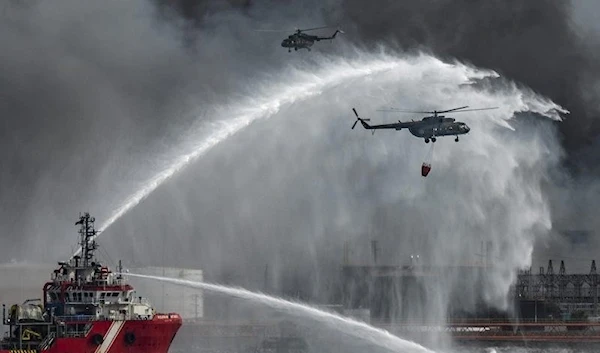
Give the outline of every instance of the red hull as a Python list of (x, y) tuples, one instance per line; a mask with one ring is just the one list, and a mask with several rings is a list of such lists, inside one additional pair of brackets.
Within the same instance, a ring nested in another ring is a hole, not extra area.
[[(182, 324), (182, 318), (177, 314), (156, 314), (152, 320), (104, 321), (94, 321), (92, 327), (84, 337), (66, 338), (58, 338), (47, 348), (40, 352), (57, 353), (167, 353), (172, 341)], [(21, 352), (26, 353), (39, 351), (33, 349), (29, 350), (25, 342), (20, 351), (16, 349), (10, 350), (0, 350), (0, 353), (10, 353)], [(94, 342), (98, 335), (102, 335), (102, 343)]]

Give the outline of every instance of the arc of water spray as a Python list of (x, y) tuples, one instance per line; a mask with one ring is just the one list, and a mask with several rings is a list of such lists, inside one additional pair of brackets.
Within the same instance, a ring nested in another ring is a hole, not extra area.
[(344, 332), (362, 340), (366, 340), (373, 344), (391, 351), (395, 353), (404, 352), (409, 349), (413, 352), (436, 353), (414, 342), (406, 340), (392, 334), (386, 330), (374, 327), (364, 322), (359, 321), (333, 313), (321, 310), (306, 304), (294, 302), (260, 293), (254, 292), (241, 288), (237, 288), (208, 283), (173, 278), (129, 273), (123, 273), (124, 276), (129, 276), (166, 282), (182, 286), (201, 289), (230, 296), (254, 301), (262, 304), (279, 311), (294, 312), (296, 315), (315, 320), (321, 323), (329, 325), (333, 328)]
[[(187, 141), (192, 146), (188, 152), (184, 153), (166, 168), (144, 183), (143, 187), (125, 199), (121, 206), (113, 213), (99, 229), (93, 240), (131, 209), (137, 205), (164, 182), (216, 145), (227, 138), (236, 133), (257, 119), (270, 117), (278, 112), (283, 105), (290, 104), (317, 95), (325, 88), (336, 85), (344, 81), (383, 72), (398, 66), (401, 62), (397, 60), (375, 60), (334, 68), (328, 67), (307, 75), (305, 83), (295, 84), (279, 84), (285, 87), (273, 87), (273, 93), (262, 97), (252, 97), (238, 104), (233, 109), (223, 109), (224, 115), (237, 117), (221, 123), (221, 127), (200, 142)], [(72, 256), (78, 255), (82, 250), (78, 248)]]

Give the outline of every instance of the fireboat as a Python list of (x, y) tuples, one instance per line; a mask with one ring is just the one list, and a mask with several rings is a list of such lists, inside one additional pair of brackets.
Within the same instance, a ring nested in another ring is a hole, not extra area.
[(53, 271), (50, 282), (44, 283), (42, 299), (26, 300), (22, 305), (12, 305), (7, 315), (6, 305), (3, 305), (3, 324), (10, 328), (0, 343), (0, 353), (31, 353), (35, 352), (64, 353), (167, 353), (175, 336), (182, 324), (182, 317), (176, 313), (158, 314), (147, 299), (135, 296), (134, 288), (123, 279), (121, 261), (116, 274), (96, 260), (94, 253), (98, 246), (95, 240), (97, 232), (94, 228), (95, 218), (86, 213), (81, 215), (75, 225), (81, 225), (79, 229), (81, 252), (66, 262), (58, 262), (59, 268)]

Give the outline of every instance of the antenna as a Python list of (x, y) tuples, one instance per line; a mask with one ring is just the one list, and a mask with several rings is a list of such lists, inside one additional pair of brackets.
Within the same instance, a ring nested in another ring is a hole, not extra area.
[(122, 262), (120, 259), (118, 262), (118, 274), (117, 279), (119, 279), (119, 280), (123, 278), (122, 275), (123, 270), (122, 266)]
[(377, 240), (372, 240), (371, 243), (371, 247), (373, 259), (373, 264), (376, 265), (377, 265), (377, 261), (378, 249)]
[[(80, 225), (80, 228), (78, 232), (80, 235), (80, 240), (82, 264), (83, 267), (90, 267), (90, 260), (92, 260), (94, 256), (94, 252), (98, 247), (98, 245), (94, 239), (98, 233), (94, 228), (95, 218), (90, 216), (89, 212), (85, 212), (83, 216), (80, 213), (79, 220), (74, 225)], [(76, 264), (78, 264), (78, 259), (76, 259)]]

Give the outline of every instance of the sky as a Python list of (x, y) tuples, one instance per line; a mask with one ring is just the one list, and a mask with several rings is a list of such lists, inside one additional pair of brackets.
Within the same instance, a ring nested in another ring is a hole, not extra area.
[[(3, 4), (0, 37), (5, 46), (0, 56), (1, 120), (0, 134), (1, 256), (8, 261), (53, 262), (72, 254), (78, 213), (89, 210), (101, 223), (151, 176), (176, 159), (189, 141), (198, 141), (233, 117), (228, 112), (243, 112), (261, 99), (310, 79), (311, 69), (323, 77), (348, 63), (335, 58), (347, 56), (349, 61), (361, 63), (376, 59), (360, 53), (379, 53), (382, 47), (400, 57), (411, 57), (417, 50), (494, 71), (517, 85), (487, 87), (490, 98), (504, 93), (512, 103), (518, 88), (545, 96), (570, 112), (561, 122), (525, 120), (512, 147), (501, 143), (512, 138), (484, 124), (489, 140), (482, 142), (489, 166), (502, 162), (503, 152), (532, 175), (506, 176), (504, 187), (515, 193), (502, 199), (501, 209), (485, 209), (501, 199), (478, 200), (500, 230), (516, 234), (522, 231), (501, 224), (532, 202), (537, 204), (526, 223), (536, 268), (551, 258), (564, 258), (568, 269), (587, 269), (596, 249), (598, 174), (594, 163), (599, 146), (596, 95), (598, 84), (598, 26), (592, 17), (595, 1), (488, 1), (477, 4), (467, 1), (406, 2), (391, 0), (366, 9), (362, 1), (342, 0), (296, 2), (250, 1), (118, 1), (104, 2), (67, 0)], [(368, 253), (369, 240), (377, 238), (383, 246), (385, 261), (404, 262), (414, 252), (439, 256), (441, 236), (433, 216), (471, 219), (470, 209), (456, 215), (439, 205), (430, 209), (415, 196), (423, 189), (441, 197), (438, 204), (450, 207), (457, 197), (447, 190), (462, 190), (465, 170), (437, 159), (449, 178), (434, 178), (436, 185), (407, 187), (424, 181), (418, 178), (394, 179), (418, 167), (425, 155), (422, 142), (403, 132), (397, 136), (349, 135), (352, 119), (348, 100), (372, 115), (376, 104), (420, 104), (439, 109), (412, 79), (410, 88), (422, 93), (418, 99), (390, 95), (397, 87), (386, 81), (383, 92), (368, 78), (361, 89), (353, 80), (325, 90), (328, 94), (276, 108), (270, 119), (254, 122), (188, 165), (107, 229), (100, 239), (107, 262), (126, 257), (134, 265), (201, 267), (210, 279), (261, 288), (266, 267), (273, 281), (286, 288), (304, 287), (315, 296), (332, 286), (342, 257), (342, 240), (352, 239), (357, 253)], [(278, 45), (286, 33), (257, 32), (253, 29), (290, 29), (325, 25), (342, 27), (345, 32), (337, 41), (317, 43), (312, 52), (289, 53)], [(439, 149), (443, 160), (470, 159), (469, 172), (478, 173), (477, 158), (449, 139), (447, 145), (459, 150), (456, 155)], [(461, 106), (457, 92), (434, 81), (432, 88), (444, 103)], [(561, 234), (566, 230), (592, 231), (586, 239), (575, 241)], [(510, 255), (518, 265), (530, 254), (516, 252)], [(514, 248), (519, 241), (507, 238), (497, 243)], [(473, 256), (480, 243), (474, 241), (465, 252)], [(524, 200), (518, 197), (525, 184), (530, 192)], [(472, 101), (496, 103), (483, 96)], [(509, 255), (497, 249), (498, 261)], [(423, 202), (435, 202), (427, 192)], [(363, 88), (372, 96), (359, 96)], [(513, 177), (522, 184), (510, 184)]]

